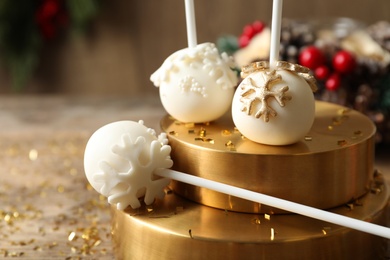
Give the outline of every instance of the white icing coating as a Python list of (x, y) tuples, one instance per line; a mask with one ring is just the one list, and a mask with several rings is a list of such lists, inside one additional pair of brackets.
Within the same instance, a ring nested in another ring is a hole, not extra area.
[[(313, 93), (309, 85), (304, 79), (293, 72), (285, 70), (277, 70), (274, 76), (270, 76), (270, 70), (266, 71), (256, 71), (244, 79), (238, 87), (233, 98), (232, 109), (232, 115), (234, 123), (237, 128), (246, 138), (259, 143), (271, 145), (287, 145), (301, 141), (309, 131), (313, 123), (315, 115), (315, 102)], [(270, 83), (268, 88), (264, 88), (267, 79)]]
[(236, 73), (231, 69), (234, 65), (232, 59), (225, 53), (219, 54), (217, 49), (213, 43), (204, 43), (198, 45), (194, 48), (188, 48), (180, 50), (174, 53), (167, 58), (159, 69), (152, 74), (150, 78), (154, 85), (159, 87), (161, 101), (165, 109), (170, 115), (183, 122), (195, 122), (195, 123), (212, 121), (223, 115), (230, 107), (235, 87), (238, 81)]
[(146, 204), (151, 204), (155, 198), (164, 196), (164, 187), (168, 185), (170, 180), (165, 178), (157, 178), (153, 173), (154, 170), (160, 168), (170, 168), (173, 164), (170, 155), (171, 148), (167, 143), (168, 141), (165, 134), (161, 134), (158, 138), (152, 129), (145, 127), (141, 120), (139, 123), (131, 121), (119, 121), (103, 126), (94, 133), (89, 140), (86, 147), (84, 157), (84, 167), (87, 178), (93, 188), (101, 194), (108, 198), (109, 203), (116, 205), (118, 209), (122, 210), (129, 206), (136, 208), (140, 206), (139, 198), (145, 196), (144, 200)]

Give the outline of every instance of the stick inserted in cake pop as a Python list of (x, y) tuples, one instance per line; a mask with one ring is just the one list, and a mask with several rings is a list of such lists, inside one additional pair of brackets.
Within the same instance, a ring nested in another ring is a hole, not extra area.
[(163, 189), (169, 183), (170, 179), (209, 189), (240, 198), (282, 209), (291, 212), (365, 232), (390, 239), (390, 229), (385, 227), (322, 210), (259, 193), (183, 173), (169, 169), (173, 163), (170, 157), (171, 149), (165, 134), (156, 135), (155, 131), (144, 126), (142, 121), (138, 122), (128, 121), (119, 121), (104, 126), (96, 131), (91, 137), (87, 144), (84, 157), (85, 172), (89, 182), (95, 190), (108, 198), (109, 203), (114, 204), (121, 210), (129, 206), (136, 208), (141, 206), (139, 198), (144, 197), (145, 204), (151, 204), (156, 197), (163, 196)]
[(271, 33), (270, 54), (270, 68), (274, 68), (276, 64), (276, 62), (279, 58), (280, 42), (281, 24), (282, 16), (282, 12), (283, 0), (274, 0), (273, 3), (272, 19), (271, 28)]
[(187, 32), (188, 48), (192, 48), (196, 47), (197, 43), (196, 25), (195, 20), (194, 1), (192, 0), (184, 0), (185, 2), (186, 23)]

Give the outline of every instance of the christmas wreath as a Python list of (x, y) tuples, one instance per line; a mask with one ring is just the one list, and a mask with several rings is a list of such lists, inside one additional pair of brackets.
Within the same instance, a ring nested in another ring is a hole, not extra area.
[(12, 81), (12, 88), (17, 91), (22, 89), (33, 72), (39, 61), (40, 54), (46, 44), (61, 36), (65, 32), (70, 30), (75, 31), (80, 31), (84, 29), (90, 19), (95, 16), (98, 10), (99, 4), (99, 0), (55, 0), (23, 1), (23, 3), (13, 0), (2, 0), (0, 3), (0, 56), (3, 64), (10, 73)]

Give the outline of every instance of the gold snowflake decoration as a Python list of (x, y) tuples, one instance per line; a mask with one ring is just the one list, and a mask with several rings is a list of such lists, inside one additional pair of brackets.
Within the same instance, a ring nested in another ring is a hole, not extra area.
[[(270, 116), (276, 117), (277, 113), (268, 103), (268, 99), (272, 97), (276, 100), (281, 107), (285, 107), (285, 101), (291, 100), (292, 97), (286, 93), (289, 89), (289, 86), (284, 86), (276, 90), (272, 90), (272, 86), (276, 83), (282, 80), (281, 75), (276, 73), (276, 70), (267, 71), (265, 70), (259, 73), (263, 80), (256, 81), (250, 75), (241, 83), (240, 87), (242, 91), (240, 100), (243, 104), (241, 110), (249, 115), (255, 113), (255, 117), (258, 118), (263, 117), (264, 122), (268, 122)], [(260, 106), (255, 112), (254, 109), (259, 107), (255, 105), (260, 102)], [(259, 81), (261, 84), (257, 85)]]

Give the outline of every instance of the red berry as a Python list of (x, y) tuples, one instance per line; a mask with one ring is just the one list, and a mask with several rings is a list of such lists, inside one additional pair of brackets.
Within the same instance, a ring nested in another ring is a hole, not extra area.
[(262, 32), (265, 26), (266, 25), (262, 22), (260, 21), (256, 21), (252, 23), (252, 26), (254, 30), (255, 34)]
[(316, 78), (320, 80), (324, 80), (328, 77), (329, 73), (329, 68), (327, 66), (323, 65), (322, 65), (318, 67), (314, 70), (314, 74)]
[(314, 46), (308, 46), (300, 53), (299, 58), (299, 63), (302, 65), (311, 69), (315, 69), (320, 66), (324, 64), (325, 60), (325, 57), (321, 51), (321, 50)]
[(334, 73), (326, 80), (325, 85), (327, 89), (327, 90), (331, 91), (335, 91), (340, 87), (341, 81), (339, 74), (335, 73)]
[(250, 39), (247, 35), (243, 34), (239, 37), (238, 41), (239, 45), (240, 48), (244, 48), (245, 47), (249, 44), (250, 40)]
[(251, 26), (253, 25), (246, 25), (243, 29), (243, 34), (248, 36), (250, 40), (255, 34), (255, 31), (253, 27)]
[(337, 52), (333, 58), (333, 66), (335, 70), (341, 73), (347, 73), (351, 72), (355, 69), (356, 63), (355, 59), (353, 56), (353, 55), (346, 51), (342, 50), (338, 52)]

